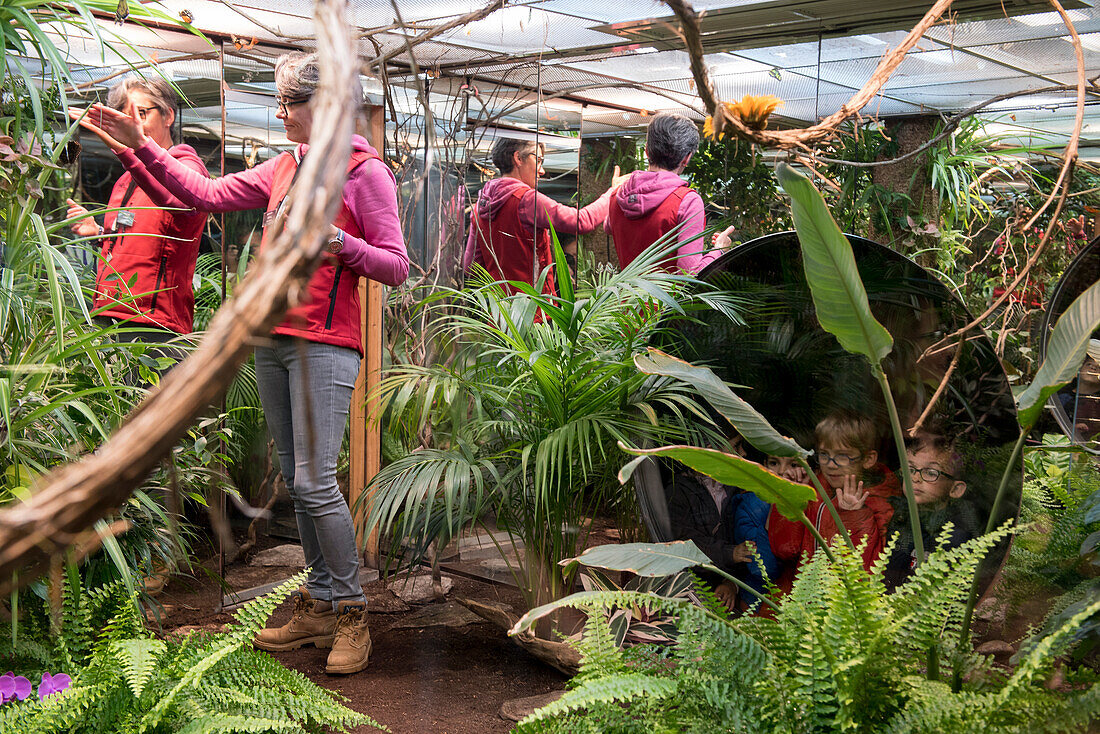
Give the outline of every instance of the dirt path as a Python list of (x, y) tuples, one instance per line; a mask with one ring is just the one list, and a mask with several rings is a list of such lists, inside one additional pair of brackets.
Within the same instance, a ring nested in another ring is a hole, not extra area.
[[(511, 731), (513, 724), (497, 716), (503, 702), (565, 688), (565, 676), (537, 661), (494, 627), (480, 621), (460, 626), (424, 626), (416, 619), (442, 605), (430, 604), (395, 613), (370, 613), (373, 648), (369, 669), (351, 676), (329, 676), (323, 671), (327, 652), (310, 647), (273, 655), (283, 664), (301, 672), (320, 685), (345, 695), (351, 708), (368, 714), (397, 734), (486, 734)], [(174, 579), (158, 599), (171, 609), (163, 627), (167, 632), (187, 625), (216, 626), (229, 622), (230, 614), (213, 614), (220, 590), (216, 580), (200, 573), (200, 579)], [(452, 594), (522, 608), (522, 601), (515, 589), (456, 577)], [(276, 610), (271, 621), (279, 625), (290, 617), (291, 603), (287, 601)], [(379, 591), (383, 585), (376, 581), (367, 591)]]

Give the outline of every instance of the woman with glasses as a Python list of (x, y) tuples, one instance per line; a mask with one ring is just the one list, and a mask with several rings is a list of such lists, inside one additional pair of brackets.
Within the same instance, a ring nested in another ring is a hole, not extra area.
[[(253, 644), (267, 651), (284, 651), (308, 645), (329, 649), (326, 671), (331, 674), (349, 674), (367, 667), (371, 646), (364, 593), (359, 581), (359, 557), (351, 514), (336, 482), (336, 467), (362, 353), (358, 283), (362, 277), (397, 286), (407, 278), (409, 261), (398, 218), (397, 187), (394, 175), (364, 138), (354, 135), (341, 206), (327, 244), (327, 254), (309, 282), (307, 295), (275, 329), (270, 339), (256, 348), (256, 374), (265, 416), (276, 443), (282, 472), (294, 503), (306, 564), (311, 569), (305, 587), (295, 593), (293, 617), (281, 627), (261, 631)], [(137, 115), (96, 107), (106, 131), (134, 151), (138, 161), (188, 205), (215, 212), (263, 207), (266, 212), (262, 247), (275, 233), (271, 231), (303, 157), (309, 154), (308, 142), (313, 125), (311, 99), (321, 80), (316, 55), (296, 52), (279, 57), (275, 67), (279, 118), (295, 148), (246, 171), (211, 180), (180, 165), (157, 142), (144, 135)]]
[[(107, 209), (101, 226), (91, 217), (88, 209), (69, 198), (67, 215), (74, 233), (97, 243), (98, 255), (93, 305), (105, 323), (123, 322), (142, 327), (121, 332), (119, 337), (127, 341), (164, 342), (192, 330), (194, 307), (192, 283), (206, 213), (180, 201), (138, 164), (133, 151), (94, 125), (86, 124), (119, 158), (126, 170), (113, 187)], [(111, 109), (135, 116), (144, 136), (154, 141), (169, 156), (196, 175), (206, 177), (207, 170), (195, 150), (186, 144), (173, 145), (172, 128), (179, 102), (171, 86), (161, 78), (126, 77), (109, 91), (107, 102)], [(159, 354), (177, 359), (181, 354), (175, 350), (159, 350)]]
[[(581, 209), (560, 204), (536, 189), (538, 179), (546, 174), (543, 168), (545, 150), (543, 144), (503, 137), (495, 143), (492, 150), (493, 163), (503, 175), (486, 183), (480, 193), (471, 217), (471, 226), (463, 263), (466, 270), (475, 262), (483, 266), (494, 280), (518, 281), (534, 285), (539, 275), (553, 263), (550, 226), (556, 233), (573, 235), (589, 233), (601, 225), (606, 217), (611, 195), (621, 180), (615, 167), (611, 187), (596, 201)], [(548, 294), (557, 294), (556, 278), (552, 268), (547, 271), (542, 291)], [(515, 289), (505, 285), (506, 292), (514, 293)]]

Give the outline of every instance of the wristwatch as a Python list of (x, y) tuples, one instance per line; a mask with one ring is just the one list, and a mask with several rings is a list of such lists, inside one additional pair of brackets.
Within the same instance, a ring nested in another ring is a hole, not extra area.
[(345, 233), (341, 230), (337, 229), (336, 234), (329, 239), (326, 246), (328, 252), (334, 255), (338, 254), (342, 251), (344, 243)]

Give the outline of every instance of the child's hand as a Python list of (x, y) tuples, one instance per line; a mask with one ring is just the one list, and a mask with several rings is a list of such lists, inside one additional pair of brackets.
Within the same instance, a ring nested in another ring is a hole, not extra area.
[(747, 563), (751, 561), (756, 548), (754, 541), (745, 541), (735, 546), (732, 552), (732, 558), (734, 563)]
[(728, 610), (733, 611), (736, 607), (738, 593), (737, 589), (734, 585), (727, 581), (720, 584), (715, 588), (715, 594), (718, 598)]
[(863, 508), (868, 494), (863, 488), (863, 481), (857, 482), (855, 476), (851, 475), (847, 475), (844, 480), (842, 487), (837, 489), (836, 498), (839, 509), (849, 511), (859, 510)]
[(800, 465), (795, 465), (790, 469), (786, 478), (790, 481), (797, 484), (810, 485), (809, 476), (804, 467)]

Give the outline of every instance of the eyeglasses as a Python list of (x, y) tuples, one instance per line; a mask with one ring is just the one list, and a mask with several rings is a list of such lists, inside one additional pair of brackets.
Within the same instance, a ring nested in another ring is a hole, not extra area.
[(532, 152), (527, 155), (535, 156), (536, 160), (536, 165), (540, 166), (544, 163), (545, 157), (535, 152)]
[(292, 98), (276, 96), (277, 108), (279, 110), (284, 114), (289, 114), (289, 108), (298, 106), (306, 103), (310, 101), (310, 97), (298, 98)]
[(858, 454), (854, 456), (850, 456), (846, 454), (832, 454), (828, 452), (816, 451), (814, 456), (819, 466), (823, 468), (830, 463), (839, 468), (847, 468), (853, 463), (862, 459), (862, 454)]
[(910, 465), (909, 470), (910, 476), (926, 482), (935, 482), (941, 478), (955, 479), (954, 476), (946, 472), (931, 467), (917, 468)]
[(140, 119), (145, 120), (148, 114), (153, 111), (160, 109), (154, 105), (150, 107), (138, 107), (137, 110)]

